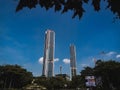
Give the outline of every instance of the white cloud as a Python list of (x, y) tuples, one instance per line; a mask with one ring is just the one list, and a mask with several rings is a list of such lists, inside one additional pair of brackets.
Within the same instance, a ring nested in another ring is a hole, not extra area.
[(70, 63), (70, 59), (66, 59), (68, 58), (64, 59), (63, 58), (63, 62), (66, 64), (69, 64)]
[(94, 58), (93, 57), (92, 62), (96, 63), (98, 61), (96, 60), (98, 59)]
[[(40, 64), (43, 64), (43, 57), (40, 57), (38, 61)], [(54, 61), (54, 62), (58, 62), (59, 60), (59, 58), (55, 58)]]
[(43, 64), (43, 57), (40, 57), (38, 61), (40, 64)]
[(59, 58), (55, 58), (54, 61), (54, 62), (58, 62), (59, 60)]
[(112, 51), (110, 52), (109, 52), (105, 55), (110, 56), (111, 56), (117, 53), (113, 51)]
[(117, 57), (115, 58), (120, 58), (120, 54), (115, 56)]
[(90, 65), (87, 64), (81, 64), (82, 67), (86, 67)]

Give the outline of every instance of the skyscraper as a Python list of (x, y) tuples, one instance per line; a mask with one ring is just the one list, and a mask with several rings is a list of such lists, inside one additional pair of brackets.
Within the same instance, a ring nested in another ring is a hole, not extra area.
[(48, 30), (45, 32), (45, 42), (44, 51), (43, 64), (43, 69), (42, 74), (47, 77), (52, 77), (54, 74), (54, 49), (55, 39), (55, 35), (54, 31)]
[(76, 49), (74, 45), (72, 43), (70, 46), (70, 61), (71, 73), (71, 77), (76, 76)]

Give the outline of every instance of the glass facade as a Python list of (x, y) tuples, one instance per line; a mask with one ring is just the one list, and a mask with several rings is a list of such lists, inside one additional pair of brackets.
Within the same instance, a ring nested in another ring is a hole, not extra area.
[(74, 45), (70, 45), (70, 64), (71, 70), (71, 74), (72, 78), (74, 76), (76, 76), (76, 49)]
[(54, 31), (48, 30), (47, 29), (45, 36), (45, 41), (44, 52), (43, 65), (43, 72), (42, 72), (44, 76), (48, 77), (52, 77), (54, 74), (54, 67), (53, 69), (54, 65), (54, 46), (55, 42), (54, 44), (55, 40), (55, 35)]

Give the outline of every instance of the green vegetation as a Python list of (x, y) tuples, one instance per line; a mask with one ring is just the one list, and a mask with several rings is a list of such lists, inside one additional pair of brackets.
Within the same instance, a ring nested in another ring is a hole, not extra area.
[(98, 90), (120, 90), (120, 62), (113, 61), (109, 61), (105, 62), (105, 61), (98, 60), (96, 64), (96, 67), (92, 70), (94, 70), (94, 74), (96, 77), (97, 78), (101, 78), (101, 82), (99, 83), (98, 83), (97, 87), (101, 89)]
[(96, 80), (96, 89), (94, 90), (120, 90), (120, 85), (119, 87), (120, 81), (120, 76), (119, 78), (120, 74), (120, 62), (112, 61), (113, 60), (108, 61), (104, 61), (98, 60), (96, 63), (95, 67), (93, 68), (89, 67), (85, 67), (85, 69), (81, 71), (81, 76), (83, 79), (83, 86), (85, 86), (85, 81), (84, 83), (85, 79), (85, 76), (93, 76), (91, 75), (95, 76)]
[[(52, 8), (56, 11), (54, 12), (59, 11), (62, 13), (63, 13), (70, 11), (68, 10), (73, 11), (73, 15), (72, 18), (75, 18), (77, 15), (80, 19), (83, 15), (85, 11), (86, 12), (87, 11), (84, 6), (85, 5), (93, 6), (95, 11), (99, 11), (100, 10), (102, 6), (106, 9), (106, 8), (110, 10), (110, 11), (116, 15), (117, 16), (115, 17), (120, 19), (120, 0), (19, 0), (19, 3), (16, 9), (16, 11), (18, 11), (25, 7), (27, 7), (31, 9), (31, 8), (35, 8), (37, 4), (38, 6), (38, 3), (41, 7), (47, 9), (45, 10), (50, 10), (48, 9)], [(105, 6), (101, 5), (101, 3), (102, 1), (104, 5), (107, 5)]]
[(31, 83), (33, 77), (32, 73), (27, 71), (27, 70), (23, 68), (18, 65), (2, 65), (4, 66), (0, 66), (0, 88), (21, 88), (27, 85), (27, 84)]
[[(76, 88), (80, 88), (84, 89), (86, 88), (85, 81), (86, 83), (85, 76), (95, 76), (96, 82), (96, 87), (93, 88), (93, 90), (120, 90), (120, 85), (119, 87), (120, 81), (120, 62), (109, 60), (111, 61), (104, 61), (98, 60), (96, 63), (95, 67), (91, 68), (92, 67), (86, 67), (80, 72), (81, 74), (74, 77), (73, 77), (71, 81), (61, 77), (55, 77), (47, 78), (43, 76), (39, 77), (33, 77), (31, 72), (29, 72), (25, 69), (24, 69), (17, 65), (6, 65), (0, 66), (0, 88), (9, 88), (9, 90), (15, 90), (20, 89), (20, 90), (28, 88), (42, 88), (39, 90), (43, 89), (52, 90), (68, 89), (72, 89), (75, 90)], [(34, 89), (29, 89), (32, 90)]]

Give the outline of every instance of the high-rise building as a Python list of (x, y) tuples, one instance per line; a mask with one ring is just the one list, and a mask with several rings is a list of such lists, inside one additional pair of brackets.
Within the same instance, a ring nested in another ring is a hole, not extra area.
[(54, 51), (55, 39), (55, 35), (54, 31), (48, 30), (45, 32), (45, 42), (44, 51), (43, 64), (43, 69), (42, 74), (47, 77), (52, 77), (54, 74)]
[(76, 49), (74, 45), (72, 43), (70, 46), (70, 61), (71, 73), (71, 77), (76, 76)]

